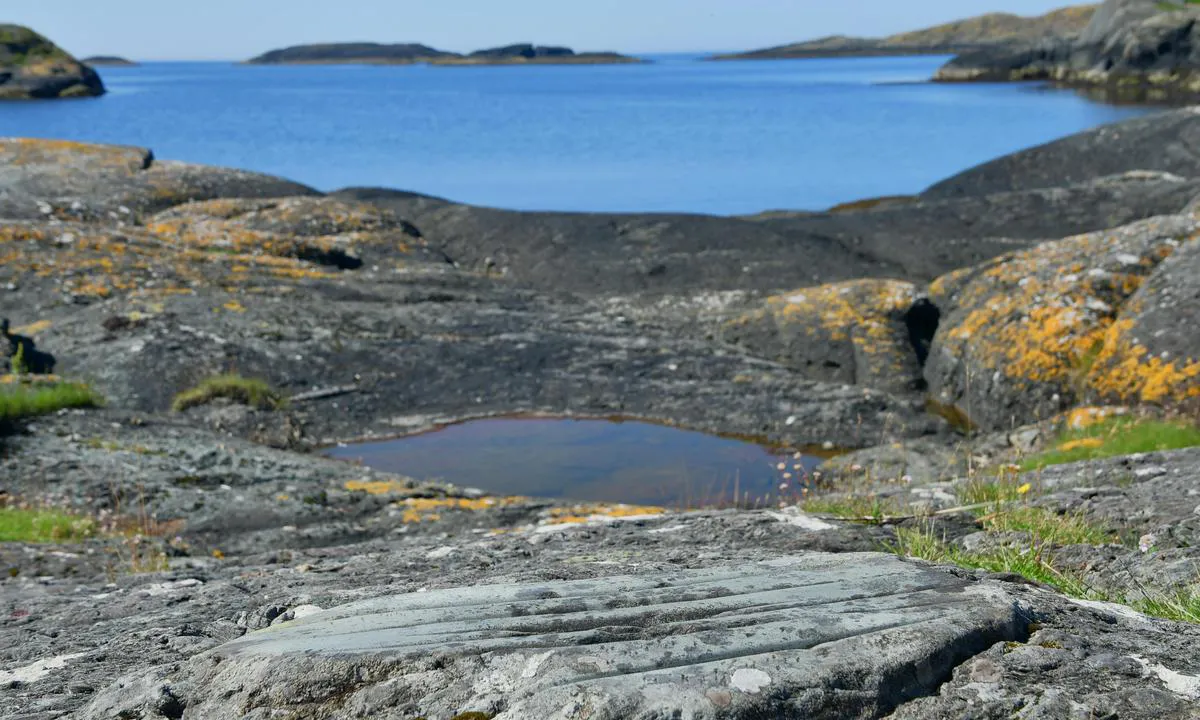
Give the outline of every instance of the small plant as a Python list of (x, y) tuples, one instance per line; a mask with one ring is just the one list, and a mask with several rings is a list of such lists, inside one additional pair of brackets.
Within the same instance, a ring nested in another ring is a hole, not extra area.
[(0, 386), (0, 423), (11, 422), (51, 413), (70, 408), (93, 408), (103, 405), (103, 398), (87, 385), (78, 383), (36, 383), (30, 384), (17, 383)]
[(1102, 421), (1088, 427), (1064, 432), (1058, 437), (1055, 448), (1028, 458), (1020, 465), (1023, 471), (1036, 470), (1051, 466), (1087, 460), (1200, 446), (1200, 429), (1189, 423), (1122, 417)]
[(11, 371), (13, 375), (20, 376), (28, 373), (29, 369), (25, 359), (25, 345), (19, 342), (16, 346), (16, 350), (10, 358)]
[(172, 411), (179, 412), (208, 404), (219, 398), (223, 398), (237, 403), (264, 410), (275, 410), (286, 406), (286, 399), (263, 380), (247, 378), (234, 374), (226, 374), (208, 378), (192, 389), (183, 392), (176, 396), (172, 404)]

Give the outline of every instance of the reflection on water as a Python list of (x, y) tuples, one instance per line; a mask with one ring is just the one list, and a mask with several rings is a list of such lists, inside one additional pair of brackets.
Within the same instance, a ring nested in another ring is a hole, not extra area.
[(753, 503), (780, 496), (780, 484), (790, 484), (782, 493), (791, 497), (804, 473), (815, 468), (820, 458), (777, 454), (752, 443), (646, 423), (558, 419), (495, 419), (470, 422), (426, 434), (396, 440), (340, 447), (327, 452), (332, 457), (360, 461), (369, 467), (422, 479), (437, 479), (498, 494), (688, 507), (730, 504), (736, 491), (743, 502)]

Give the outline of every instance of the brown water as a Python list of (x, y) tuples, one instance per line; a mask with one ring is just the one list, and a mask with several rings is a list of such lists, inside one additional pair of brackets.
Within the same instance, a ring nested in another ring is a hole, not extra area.
[(775, 503), (780, 496), (794, 497), (804, 478), (821, 460), (774, 451), (753, 443), (647, 423), (630, 421), (551, 419), (488, 419), (456, 425), (433, 432), (390, 441), (343, 446), (326, 453), (335, 458), (360, 461), (367, 466), (424, 480), (441, 480), (498, 494), (687, 507), (732, 505), (736, 488), (740, 504)]

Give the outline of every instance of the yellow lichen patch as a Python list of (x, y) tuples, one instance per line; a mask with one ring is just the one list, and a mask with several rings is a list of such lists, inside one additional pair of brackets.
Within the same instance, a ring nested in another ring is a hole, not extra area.
[(1089, 449), (1103, 447), (1104, 441), (1099, 438), (1084, 438), (1070, 441), (1060, 444), (1057, 449), (1064, 452), (1080, 449)]
[(14, 328), (10, 331), (16, 334), (24, 335), (33, 337), (40, 333), (44, 332), (52, 327), (52, 323), (47, 320), (43, 320), (27, 325)]
[(365, 492), (372, 495), (381, 495), (400, 494), (411, 492), (411, 485), (408, 483), (394, 480), (378, 481), (367, 481), (350, 481), (345, 484), (345, 488), (349, 491), (354, 492)]
[(553, 525), (579, 524), (616, 519), (627, 519), (659, 516), (667, 513), (666, 509), (661, 507), (618, 504), (589, 503), (571, 506), (550, 508), (546, 524)]
[(242, 313), (246, 312), (246, 307), (236, 300), (231, 300), (223, 305), (224, 309), (231, 312)]
[(1127, 414), (1128, 409), (1119, 407), (1083, 407), (1072, 410), (1067, 414), (1065, 422), (1067, 428), (1071, 430), (1082, 430), (1116, 416)]
[(865, 344), (870, 338), (885, 339), (891, 334), (887, 319), (905, 311), (913, 304), (916, 289), (909, 283), (889, 280), (857, 280), (804, 289), (768, 300), (768, 312), (776, 313), (788, 318), (803, 318), (815, 320), (818, 325), (829, 333), (832, 340), (848, 340), (852, 330), (863, 330), (862, 335), (855, 335), (855, 342)]
[(8, 374), (0, 375), (0, 384), (6, 385), (23, 384), (21, 385), (36, 384), (57, 384), (65, 382), (63, 378), (57, 375), (42, 375), (24, 374), (20, 375)]
[(1089, 386), (1104, 396), (1117, 398), (1124, 401), (1162, 404), (1175, 403), (1194, 398), (1200, 397), (1200, 361), (1184, 359), (1179, 362), (1150, 355), (1146, 347), (1135, 343), (1129, 336), (1134, 327), (1131, 320), (1122, 320), (1110, 326), (1105, 334), (1103, 347), (1087, 379)]
[[(811, 367), (817, 359), (811, 353), (824, 353), (824, 359), (851, 357), (852, 366), (839, 371), (852, 374), (858, 382), (885, 386), (906, 385), (918, 373), (903, 315), (914, 305), (918, 290), (910, 283), (891, 280), (866, 279), (807, 288), (771, 298), (759, 309), (741, 316), (726, 325), (726, 338), (760, 355), (804, 368)], [(843, 368), (843, 361), (839, 361), (825, 368)]]
[(448, 497), (446, 498), (407, 498), (399, 504), (403, 511), (401, 520), (407, 524), (426, 522), (435, 522), (441, 519), (441, 513), (448, 511), (480, 511), (528, 502), (526, 498), (516, 497), (500, 497), (462, 498)]
[[(976, 367), (1008, 377), (1017, 390), (1035, 384), (1052, 384), (1069, 393), (1082, 390), (1081, 384), (1095, 386), (1092, 374), (1113, 350), (1111, 332), (1122, 305), (1136, 292), (1150, 271), (1179, 246), (1180, 240), (1171, 232), (1162, 232), (1153, 219), (1134, 228), (1077, 236), (1010, 255), (984, 268), (957, 293), (956, 304), (966, 312), (943, 332), (943, 345), (960, 356), (969, 356)], [(1138, 383), (1126, 382), (1115, 395), (1126, 397), (1136, 388), (1139, 394), (1162, 383), (1150, 383), (1144, 377)]]

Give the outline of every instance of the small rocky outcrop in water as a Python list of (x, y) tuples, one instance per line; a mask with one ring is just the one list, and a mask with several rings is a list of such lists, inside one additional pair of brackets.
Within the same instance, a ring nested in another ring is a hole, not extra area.
[(303, 45), (272, 51), (249, 60), (248, 64), (410, 64), (463, 65), (562, 64), (614, 64), (642, 62), (638, 59), (613, 53), (577, 53), (571, 48), (518, 44), (476, 51), (466, 55), (444, 51), (418, 44), (335, 43), (331, 44)]
[(1061, 9), (1036, 17), (1023, 17), (1007, 13), (993, 13), (882, 38), (835, 36), (743, 53), (720, 55), (713, 58), (719, 60), (777, 59), (797, 58), (886, 56), (960, 53), (987, 47), (1052, 38), (1065, 38), (1077, 36), (1089, 23), (1098, 5), (1081, 5)]
[(332, 43), (294, 46), (270, 51), (249, 60), (247, 64), (330, 64), (353, 63), (388, 64), (411, 64), (429, 62), (440, 57), (453, 57), (457, 54), (439, 50), (425, 45), (409, 43), (399, 44), (357, 43)]
[(139, 64), (122, 57), (116, 56), (93, 56), (84, 59), (82, 62), (93, 67), (135, 67)]
[(103, 96), (105, 90), (99, 75), (91, 68), (81, 63), (47, 39), (27, 27), (0, 24), (0, 100), (13, 99), (44, 99)]
[(578, 53), (568, 47), (538, 46), (527, 43), (506, 46), (475, 51), (464, 57), (438, 58), (433, 64), (447, 65), (460, 64), (504, 65), (514, 64), (623, 64), (644, 62), (639, 59), (611, 52), (592, 52)]
[(934, 79), (945, 82), (1045, 80), (1096, 88), (1117, 99), (1165, 98), (1174, 95), (1200, 95), (1200, 8), (1181, 0), (1107, 0), (1096, 13), (1084, 31), (1076, 38), (1049, 39), (972, 51), (955, 58), (938, 72)]

